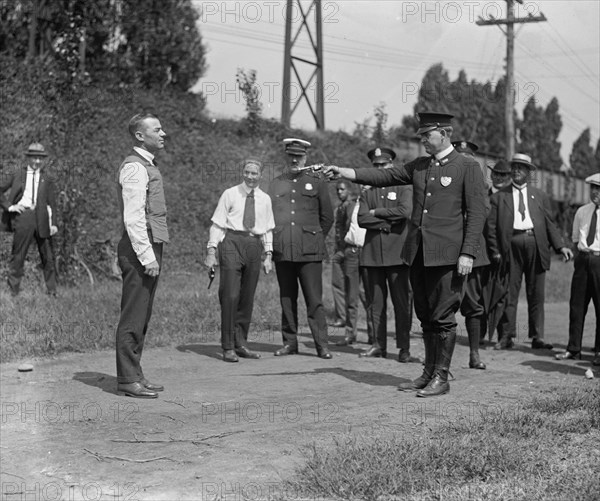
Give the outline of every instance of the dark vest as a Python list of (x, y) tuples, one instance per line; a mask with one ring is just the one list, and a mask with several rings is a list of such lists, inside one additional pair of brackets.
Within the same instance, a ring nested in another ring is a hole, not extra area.
[(122, 188), (118, 181), (121, 171), (126, 163), (141, 163), (146, 169), (149, 179), (147, 187), (145, 212), (146, 216), (146, 223), (153, 243), (169, 243), (169, 237), (166, 218), (167, 213), (162, 176), (158, 168), (139, 155), (134, 151), (126, 158), (120, 166), (117, 173), (117, 184), (118, 200), (122, 224), (124, 229), (123, 216), (124, 209), (122, 195)]

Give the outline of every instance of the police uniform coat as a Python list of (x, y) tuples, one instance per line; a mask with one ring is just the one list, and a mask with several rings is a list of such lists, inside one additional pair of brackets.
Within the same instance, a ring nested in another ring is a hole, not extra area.
[(481, 236), (485, 221), (485, 199), (483, 176), (478, 162), (453, 150), (444, 158), (438, 161), (433, 157), (421, 157), (403, 166), (397, 166), (387, 169), (356, 169), (356, 182), (374, 186), (413, 185), (413, 209), (403, 253), (404, 260), (411, 265), (422, 241), (424, 266), (429, 267), (453, 265), (457, 263), (459, 255), (463, 254), (473, 257), (476, 261), (482, 259)]
[(273, 258), (274, 262), (285, 261), (304, 262), (324, 260), (327, 256), (325, 238), (334, 223), (333, 212), (327, 184), (315, 174), (304, 171), (296, 176), (285, 174), (280, 175), (271, 182), (269, 189), (276, 226), (273, 231)]
[[(403, 265), (407, 264), (401, 253), (407, 237), (408, 225), (412, 212), (413, 198), (411, 186), (393, 186), (378, 188), (370, 187), (361, 196), (358, 215), (358, 224), (367, 230), (360, 260), (361, 266), (378, 267)], [(375, 210), (375, 215), (370, 215), (369, 210)]]

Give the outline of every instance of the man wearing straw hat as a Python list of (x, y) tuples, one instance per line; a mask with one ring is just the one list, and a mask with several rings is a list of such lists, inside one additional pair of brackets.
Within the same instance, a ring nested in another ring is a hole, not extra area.
[[(45, 170), (47, 164), (48, 154), (42, 144), (32, 142), (25, 153), (28, 160), (28, 166), (17, 170), (7, 177), (6, 182), (0, 183), (0, 205), (8, 214), (9, 227), (14, 231), (13, 242), (7, 282), (11, 292), (15, 296), (19, 294), (25, 259), (29, 248), (33, 241), (36, 241), (42, 264), (44, 277), (48, 294), (56, 296), (56, 273), (54, 259), (50, 241), (51, 236), (57, 233), (54, 183)], [(4, 198), (4, 193), (9, 190), (8, 198)]]

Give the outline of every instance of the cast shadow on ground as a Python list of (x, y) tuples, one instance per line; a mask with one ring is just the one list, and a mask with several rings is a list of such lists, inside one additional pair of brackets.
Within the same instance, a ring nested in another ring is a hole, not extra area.
[(521, 365), (528, 366), (538, 371), (545, 372), (558, 372), (567, 375), (584, 376), (586, 371), (590, 367), (590, 363), (586, 361), (578, 361), (574, 364), (550, 360), (528, 360), (521, 363)]
[(99, 388), (103, 391), (112, 394), (117, 394), (117, 378), (114, 376), (97, 372), (76, 372), (73, 376), (72, 380), (78, 381), (91, 386)]
[[(221, 346), (217, 344), (206, 344), (195, 343), (176, 346), (176, 349), (181, 352), (193, 353), (218, 360), (222, 360), (223, 359)], [(255, 351), (261, 354), (261, 357), (273, 356), (274, 352), (282, 346), (264, 343), (257, 343), (249, 342), (248, 346), (250, 350)], [(311, 350), (303, 343), (299, 343), (299, 356), (311, 356), (315, 355), (314, 348)]]
[(248, 376), (262, 377), (267, 376), (277, 376), (327, 374), (334, 374), (348, 379), (354, 382), (367, 384), (373, 386), (397, 386), (398, 384), (411, 381), (411, 379), (407, 378), (399, 377), (379, 372), (350, 370), (337, 367), (332, 368), (318, 368), (307, 371), (272, 373), (262, 373), (248, 374)]

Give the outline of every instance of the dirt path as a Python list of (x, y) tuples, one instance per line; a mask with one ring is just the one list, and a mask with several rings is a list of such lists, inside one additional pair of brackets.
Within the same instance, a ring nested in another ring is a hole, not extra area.
[[(592, 356), (586, 351), (582, 362), (556, 362), (547, 351), (531, 351), (523, 338), (512, 351), (494, 351), (490, 348), (482, 352), (488, 371), (468, 370), (468, 349), (465, 336), (460, 338), (453, 359), (451, 393), (434, 399), (417, 399), (414, 394), (397, 392), (396, 385), (420, 374), (419, 364), (402, 365), (391, 359), (359, 360), (356, 353), (367, 345), (331, 349), (335, 357), (329, 361), (316, 358), (310, 337), (302, 336), (301, 355), (280, 358), (271, 356), (280, 343), (257, 343), (252, 346), (264, 355), (260, 360), (242, 360), (237, 364), (222, 363), (218, 344), (202, 344), (146, 350), (143, 363), (148, 377), (167, 386), (158, 400), (145, 401), (115, 395), (114, 352), (64, 355), (54, 360), (36, 360), (33, 373), (17, 373), (17, 362), (0, 366), (2, 422), (1, 443), (1, 472), (2, 500), (221, 500), (267, 499), (275, 492), (281, 493), (283, 479), (291, 478), (296, 467), (303, 464), (303, 452), (311, 442), (325, 442), (347, 431), (358, 433), (376, 428), (409, 436), (415, 427), (434, 426), (443, 420), (470, 419), (494, 405), (509, 411), (523, 395), (568, 378), (580, 380), (582, 384), (598, 384), (599, 370), (593, 382), (583, 378)], [(563, 350), (566, 339), (568, 305), (546, 305), (547, 338)], [(593, 311), (586, 322), (585, 347), (591, 347), (594, 318)], [(416, 336), (412, 342), (413, 354), (422, 355), (422, 340)], [(520, 305), (519, 325), (526, 325), (525, 305)], [(299, 499), (296, 493), (283, 491), (284, 499)], [(332, 341), (343, 332), (332, 330)]]

